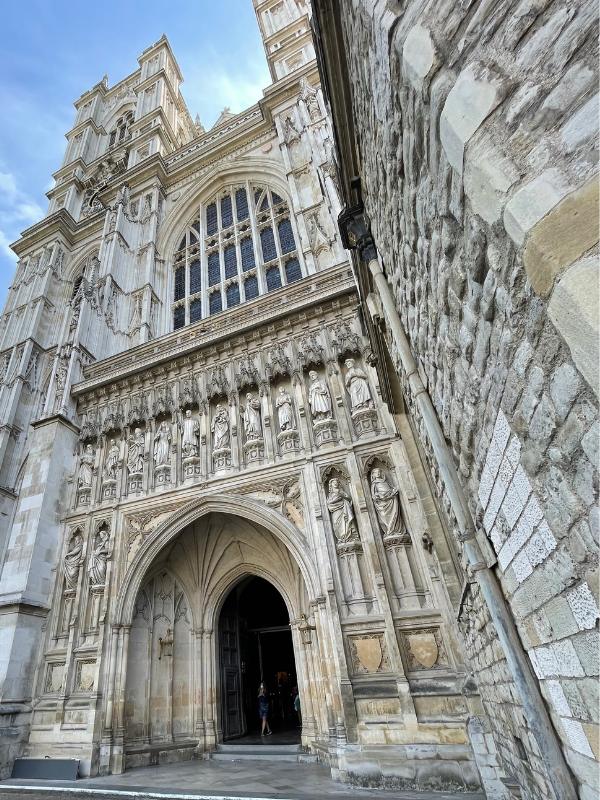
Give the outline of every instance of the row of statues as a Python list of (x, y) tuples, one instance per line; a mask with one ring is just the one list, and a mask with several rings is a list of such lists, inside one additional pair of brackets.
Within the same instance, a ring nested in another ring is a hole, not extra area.
[[(312, 369), (309, 373), (308, 400), (313, 424), (333, 419), (332, 397), (327, 382)], [(350, 399), (352, 412), (374, 407), (370, 388), (364, 371), (356, 366), (353, 359), (346, 359), (345, 383)], [(250, 442), (262, 439), (263, 435), (260, 399), (249, 392), (241, 411), (245, 441)], [(188, 408), (180, 422), (182, 455), (184, 459), (197, 457), (199, 453), (200, 423)], [(152, 455), (155, 467), (169, 465), (172, 440), (172, 426), (164, 419), (153, 434)], [(228, 408), (218, 403), (211, 424), (212, 444), (215, 451), (230, 449), (230, 422)], [(146, 449), (146, 436), (138, 426), (128, 438), (126, 463), (129, 474), (142, 474)], [(282, 433), (298, 430), (292, 397), (287, 388), (283, 386), (279, 388), (275, 403), (279, 428)], [(107, 450), (103, 471), (104, 481), (115, 481), (122, 461), (120, 447), (116, 440), (112, 439)], [(88, 443), (81, 456), (78, 477), (78, 488), (91, 487), (94, 462), (94, 448)]]
[[(381, 468), (376, 467), (371, 470), (370, 481), (370, 490), (373, 503), (384, 537), (403, 532), (404, 526), (400, 507), (399, 492), (391, 483)], [(327, 504), (331, 517), (333, 532), (339, 544), (347, 544), (359, 540), (359, 537), (351, 495), (344, 488), (340, 479), (334, 477), (329, 480), (327, 488)]]
[[(88, 573), (90, 577), (90, 582), (94, 585), (103, 585), (106, 578), (107, 565), (110, 555), (110, 533), (106, 527), (101, 527), (95, 535), (88, 563)], [(66, 589), (72, 591), (76, 590), (80, 568), (83, 562), (84, 539), (80, 531), (76, 529), (70, 540), (67, 551), (64, 557), (63, 566)]]

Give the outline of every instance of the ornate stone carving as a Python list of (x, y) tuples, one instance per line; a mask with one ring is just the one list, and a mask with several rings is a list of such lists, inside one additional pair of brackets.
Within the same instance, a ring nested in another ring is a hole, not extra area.
[(246, 406), (242, 409), (245, 437), (247, 441), (262, 438), (261, 409), (259, 399), (253, 397), (252, 393), (247, 393), (246, 398)]
[(447, 656), (439, 628), (433, 628), (402, 632), (401, 637), (403, 642), (409, 670), (426, 670), (434, 668), (442, 668), (448, 665)]
[(80, 458), (80, 465), (78, 475), (77, 484), (79, 488), (90, 488), (92, 483), (93, 470), (95, 459), (95, 454), (93, 446), (91, 444), (87, 444)]
[(302, 338), (298, 343), (298, 358), (301, 364), (306, 367), (310, 365), (320, 365), (324, 363), (324, 349), (318, 340), (315, 333), (309, 333)]
[(350, 647), (352, 666), (355, 674), (364, 674), (386, 672), (391, 670), (383, 633), (377, 633), (375, 634), (365, 634), (358, 636), (350, 636), (348, 640)]
[(375, 410), (371, 392), (365, 372), (360, 368), (355, 366), (355, 359), (346, 359), (345, 364), (346, 368), (345, 385), (350, 398), (352, 419), (356, 433), (359, 437), (377, 431), (377, 414)]
[(235, 376), (235, 380), (236, 388), (240, 391), (246, 388), (251, 388), (260, 384), (260, 376), (252, 358), (249, 355), (237, 362)]
[(292, 397), (285, 387), (281, 386), (276, 398), (275, 405), (277, 410), (279, 426), (280, 430), (277, 437), (281, 452), (294, 452), (299, 449), (299, 437), (294, 413)]
[(130, 436), (127, 441), (128, 446), (127, 465), (129, 476), (140, 475), (143, 473), (144, 460), (145, 456), (145, 434), (138, 426)]
[(231, 465), (230, 431), (230, 424), (228, 411), (226, 407), (218, 403), (211, 425), (211, 430), (213, 437), (213, 451), (212, 455), (214, 468), (216, 471), (227, 468)]
[(292, 374), (291, 362), (285, 352), (283, 346), (279, 344), (275, 344), (269, 351), (266, 369), (269, 379), (280, 377), (288, 376)]
[(309, 378), (310, 381), (308, 391), (309, 403), (313, 420), (318, 421), (326, 420), (332, 418), (332, 405), (330, 392), (325, 381), (321, 379), (315, 371), (309, 371)]
[(95, 683), (96, 661), (93, 659), (81, 659), (76, 662), (75, 681), (75, 691), (89, 692), (93, 690)]
[(200, 427), (198, 419), (192, 416), (192, 411), (187, 409), (183, 418), (180, 423), (180, 427), (182, 432), (182, 454), (184, 458), (197, 457), (199, 450), (199, 435)]
[(173, 401), (171, 389), (169, 386), (162, 386), (156, 392), (153, 407), (153, 415), (156, 419), (162, 415), (171, 413), (173, 409)]
[(361, 348), (360, 336), (356, 332), (352, 330), (349, 324), (345, 320), (341, 320), (330, 328), (331, 340), (331, 345), (338, 358), (347, 354), (360, 354)]
[(58, 693), (62, 688), (65, 666), (65, 662), (47, 664), (45, 681), (44, 682), (44, 693)]
[(333, 531), (337, 541), (338, 550), (345, 549), (348, 545), (361, 544), (355, 518), (354, 509), (351, 497), (342, 485), (340, 478), (334, 477), (329, 480), (327, 491), (327, 506), (330, 513)]
[(170, 483), (171, 479), (170, 453), (170, 449), (172, 438), (171, 426), (167, 422), (163, 420), (156, 431), (153, 440), (153, 454), (155, 477), (157, 486), (163, 486)]
[(305, 102), (309, 118), (312, 123), (320, 119), (323, 115), (319, 104), (318, 95), (318, 90), (314, 87), (311, 86), (305, 76), (303, 76), (300, 81), (301, 93), (301, 97)]
[(335, 442), (337, 439), (337, 426), (332, 416), (332, 404), (331, 395), (325, 381), (319, 377), (316, 371), (312, 370), (309, 373), (309, 378), (308, 397), (312, 420), (316, 446), (319, 447), (329, 442)]
[(398, 489), (392, 486), (384, 472), (380, 467), (373, 467), (370, 476), (370, 485), (371, 495), (386, 546), (393, 546), (397, 544), (410, 544), (411, 540), (406, 531), (401, 511)]
[(208, 398), (211, 399), (215, 397), (226, 396), (229, 394), (229, 384), (223, 367), (219, 365), (211, 372), (208, 382)]
[(80, 530), (76, 529), (72, 534), (69, 541), (68, 548), (63, 561), (63, 568), (66, 590), (76, 592), (79, 573), (83, 558), (83, 548), (84, 546), (83, 537)]
[(90, 582), (94, 585), (104, 585), (106, 577), (107, 564), (110, 554), (109, 544), (110, 540), (110, 532), (105, 522), (98, 529), (93, 540), (93, 544), (88, 563), (88, 573), (90, 577)]
[(331, 241), (323, 227), (319, 217), (319, 213), (316, 209), (307, 216), (307, 224), (312, 251), (317, 255), (324, 250), (330, 249)]

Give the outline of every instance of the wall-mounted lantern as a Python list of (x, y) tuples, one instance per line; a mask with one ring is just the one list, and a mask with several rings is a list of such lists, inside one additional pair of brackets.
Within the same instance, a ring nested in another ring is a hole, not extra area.
[(300, 622), (298, 625), (298, 629), (301, 635), (303, 644), (307, 645), (311, 644), (312, 640), (311, 635), (311, 631), (316, 630), (316, 626), (310, 624), (306, 615), (307, 614), (300, 614)]

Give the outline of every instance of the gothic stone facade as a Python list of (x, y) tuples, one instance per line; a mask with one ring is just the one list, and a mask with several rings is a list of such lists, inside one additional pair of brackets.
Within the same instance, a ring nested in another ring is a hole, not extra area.
[(493, 745), (487, 750), (481, 730), (484, 710), (469, 673), (455, 623), (465, 575), (439, 516), (407, 416), (384, 403), (369, 341), (360, 318), (354, 277), (335, 222), (340, 211), (330, 119), (326, 115), (305, 3), (264, 0), (256, 7), (273, 80), (259, 104), (236, 116), (226, 110), (209, 132), (191, 120), (179, 90), (182, 75), (164, 36), (139, 57), (139, 69), (111, 88), (105, 79), (79, 98), (63, 165), (55, 175), (48, 215), (14, 245), (20, 259), (0, 328), (2, 563), (0, 583), (0, 761), (5, 776), (15, 755), (80, 758), (83, 775), (122, 771), (128, 767), (210, 754), (223, 735), (218, 615), (230, 589), (249, 574), (264, 577), (280, 591), (289, 613), (303, 716), (302, 742), (346, 781), (468, 790), (481, 786), (479, 767), (494, 770)]

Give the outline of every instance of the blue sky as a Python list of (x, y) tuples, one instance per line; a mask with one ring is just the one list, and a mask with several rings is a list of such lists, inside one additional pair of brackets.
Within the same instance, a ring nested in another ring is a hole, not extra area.
[(0, 48), (0, 107), (3, 111), (0, 123), (0, 308), (4, 305), (7, 289), (12, 279), (16, 259), (8, 247), (24, 229), (41, 219), (47, 208), (45, 193), (52, 184), (51, 174), (60, 167), (66, 143), (64, 136), (74, 122), (73, 101), (108, 73), (110, 87), (137, 68), (137, 56), (164, 33), (168, 36), (184, 77), (182, 92), (193, 118), (197, 112), (206, 128), (214, 122), (225, 105), (237, 113), (257, 101), (270, 79), (251, 0), (146, 0), (79, 2), (60, 0), (22, 0), (2, 3), (2, 44)]

